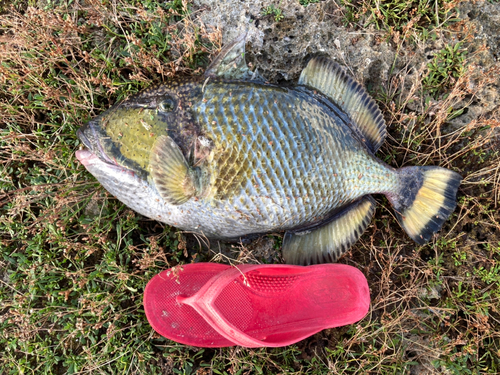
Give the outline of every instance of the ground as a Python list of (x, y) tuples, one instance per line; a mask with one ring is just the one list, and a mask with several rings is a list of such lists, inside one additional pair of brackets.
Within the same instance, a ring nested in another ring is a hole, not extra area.
[[(0, 1), (0, 275), (0, 374), (150, 373), (223, 374), (359, 373), (366, 374), (492, 374), (500, 372), (500, 213), (500, 97), (500, 4), (496, 1), (357, 1), (180, 1), (5, 1)], [(281, 233), (266, 236), (248, 244), (225, 244), (191, 236), (138, 215), (107, 194), (73, 156), (80, 146), (75, 129), (123, 98), (174, 75), (200, 75), (224, 43), (247, 31), (247, 62), (271, 83), (292, 84), (311, 56), (324, 55), (336, 60), (367, 88), (384, 113), (389, 135), (378, 156), (393, 166), (438, 165), (455, 170), (463, 175), (456, 211), (430, 243), (420, 247), (410, 240), (398, 225), (386, 199), (379, 195), (376, 217), (359, 242), (339, 261), (359, 268), (368, 279), (372, 301), (369, 314), (356, 325), (326, 330), (294, 345), (275, 349), (230, 348), (217, 350), (190, 348), (161, 338), (149, 327), (141, 304), (144, 287), (151, 276), (169, 267), (201, 260), (228, 263), (282, 263), (280, 252)]]

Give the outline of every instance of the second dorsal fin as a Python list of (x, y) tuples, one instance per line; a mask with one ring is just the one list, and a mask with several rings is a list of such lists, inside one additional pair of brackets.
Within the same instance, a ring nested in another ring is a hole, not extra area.
[(386, 126), (381, 112), (376, 103), (359, 83), (345, 73), (338, 64), (324, 57), (319, 57), (311, 60), (302, 72), (299, 80), (299, 84), (306, 85), (318, 90), (326, 96), (342, 109), (347, 114), (361, 134), (365, 143), (371, 151), (375, 153), (380, 147), (384, 141), (386, 136)]

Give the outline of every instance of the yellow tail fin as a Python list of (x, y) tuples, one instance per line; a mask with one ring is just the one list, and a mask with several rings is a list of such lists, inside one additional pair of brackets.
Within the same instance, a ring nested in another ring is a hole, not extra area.
[(438, 167), (408, 167), (400, 170), (401, 186), (400, 191), (396, 194), (389, 194), (388, 197), (395, 209), (397, 218), (400, 224), (414, 241), (420, 244), (424, 244), (432, 238), (433, 234), (437, 232), (452, 213), (456, 206), (456, 194), (462, 178), (459, 174), (450, 170)]

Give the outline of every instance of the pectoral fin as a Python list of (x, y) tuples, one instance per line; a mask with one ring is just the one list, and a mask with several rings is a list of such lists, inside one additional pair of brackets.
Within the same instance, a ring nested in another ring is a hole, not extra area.
[(179, 146), (168, 136), (160, 136), (156, 141), (153, 147), (150, 157), (151, 176), (156, 187), (161, 197), (168, 203), (178, 205), (184, 203), (196, 194), (196, 174), (194, 170), (190, 168)]
[(286, 263), (304, 265), (316, 264), (328, 262), (334, 262), (349, 249), (352, 244), (356, 242), (369, 225), (375, 211), (375, 202), (371, 196), (366, 196), (352, 203), (334, 216), (331, 221), (321, 226), (310, 231), (296, 232), (287, 232), (283, 240), (282, 253)]

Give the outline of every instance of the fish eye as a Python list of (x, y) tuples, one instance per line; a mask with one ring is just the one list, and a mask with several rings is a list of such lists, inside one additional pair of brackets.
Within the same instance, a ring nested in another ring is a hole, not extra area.
[(160, 111), (165, 112), (170, 112), (174, 109), (175, 105), (175, 101), (170, 97), (167, 97), (159, 103), (158, 108)]

